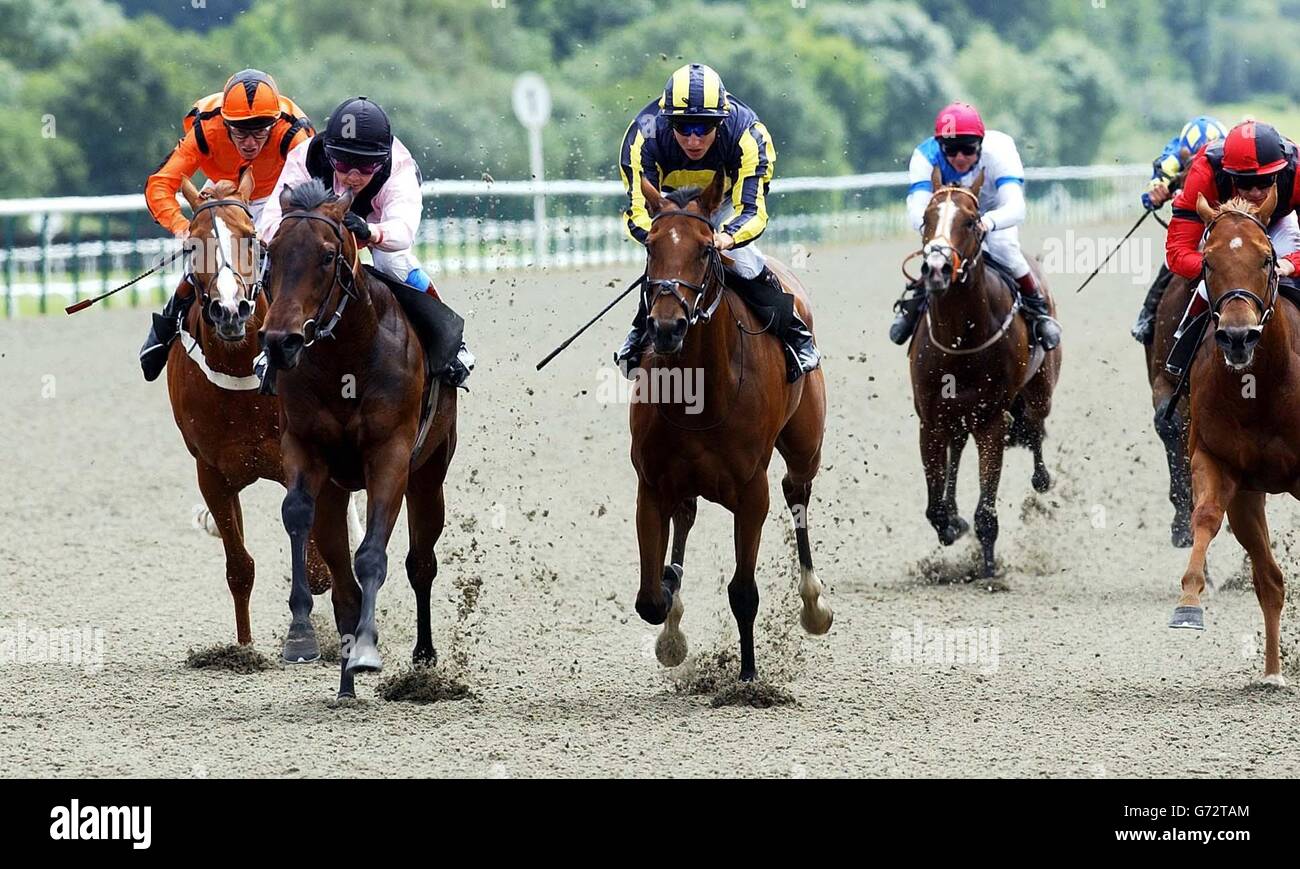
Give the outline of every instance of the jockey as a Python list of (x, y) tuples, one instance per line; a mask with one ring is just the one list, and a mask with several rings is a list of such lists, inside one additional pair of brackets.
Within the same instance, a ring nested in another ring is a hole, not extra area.
[[(276, 182), (289, 150), (315, 134), (311, 122), (292, 100), (280, 95), (272, 77), (256, 69), (246, 69), (231, 76), (222, 91), (198, 100), (184, 119), (184, 133), (169, 157), (145, 183), (146, 203), (155, 220), (183, 241), (188, 235), (189, 222), (175, 200), (183, 180), (201, 170), (210, 184), (223, 180), (238, 181), (245, 170), (252, 170), (254, 180), (253, 201), (250, 206), (256, 219)], [(184, 280), (159, 314), (155, 314), (150, 332), (139, 356), (146, 381), (155, 381), (165, 366), (169, 348), (194, 297), (191, 285)]]
[[(933, 195), (932, 176), (937, 167), (943, 184), (970, 187), (982, 171), (984, 178), (980, 193), (981, 225), (985, 234), (983, 247), (991, 257), (1010, 270), (1020, 289), (1021, 308), (1039, 344), (1048, 351), (1060, 344), (1060, 324), (1050, 316), (1042, 291), (1020, 248), (1018, 226), (1025, 220), (1024, 177), (1023, 164), (1013, 139), (1002, 132), (987, 130), (975, 107), (957, 101), (943, 108), (935, 119), (935, 136), (922, 142), (913, 152), (910, 165), (911, 183), (906, 200), (908, 216), (913, 229), (920, 231), (929, 201)], [(907, 343), (925, 307), (925, 296), (919, 285), (910, 285), (894, 307), (898, 312), (890, 330), (890, 339), (897, 344)]]
[(1193, 159), (1183, 186), (1173, 201), (1173, 213), (1166, 239), (1166, 261), (1171, 272), (1199, 283), (1177, 332), (1165, 367), (1176, 376), (1181, 375), (1192, 359), (1202, 331), (1191, 326), (1210, 311), (1202, 279), (1203, 257), (1200, 248), (1205, 227), (1196, 209), (1198, 196), (1204, 196), (1209, 206), (1216, 207), (1237, 196), (1257, 205), (1263, 202), (1275, 187), (1278, 200), (1267, 226), (1278, 259), (1277, 272), (1283, 280), (1300, 269), (1300, 228), (1295, 210), (1300, 206), (1300, 186), (1297, 182), (1298, 157), (1296, 145), (1267, 123), (1247, 121), (1233, 127), (1222, 141), (1213, 142)]
[[(629, 198), (625, 213), (627, 232), (644, 245), (652, 225), (642, 190), (643, 177), (663, 192), (686, 187), (707, 187), (721, 171), (731, 195), (712, 217), (715, 247), (726, 256), (727, 283), (754, 307), (771, 309), (777, 318), (773, 332), (787, 348), (787, 378), (792, 382), (819, 365), (820, 354), (813, 342), (813, 336), (794, 309), (793, 303), (754, 242), (767, 227), (767, 190), (773, 175), (776, 153), (768, 130), (749, 107), (727, 92), (717, 72), (707, 66), (695, 63), (677, 69), (667, 82), (664, 93), (642, 109), (629, 126), (620, 149), (620, 173)], [(647, 334), (644, 293), (629, 336), (614, 360), (627, 377), (634, 376)]]
[[(286, 186), (296, 186), (315, 177), (340, 196), (350, 189), (355, 196), (343, 223), (361, 246), (369, 247), (376, 271), (392, 279), (439, 298), (429, 275), (423, 269), (413, 249), (423, 209), (420, 170), (405, 145), (392, 134), (389, 118), (380, 106), (364, 96), (344, 100), (328, 117), (324, 133), (290, 150), (285, 166), (257, 224), (259, 236), (269, 245), (282, 219), (280, 196)], [(462, 386), (475, 365), (475, 359), (463, 343), (445, 379), (452, 386)]]
[[(1227, 131), (1220, 122), (1210, 116), (1199, 116), (1186, 124), (1179, 135), (1171, 139), (1161, 154), (1153, 163), (1153, 176), (1141, 198), (1143, 206), (1149, 210), (1159, 210), (1181, 186), (1184, 173), (1195, 156), (1208, 144), (1226, 137)], [(1154, 336), (1155, 319), (1159, 303), (1174, 274), (1162, 262), (1158, 275), (1149, 290), (1138, 318), (1130, 333), (1142, 344), (1150, 344)]]

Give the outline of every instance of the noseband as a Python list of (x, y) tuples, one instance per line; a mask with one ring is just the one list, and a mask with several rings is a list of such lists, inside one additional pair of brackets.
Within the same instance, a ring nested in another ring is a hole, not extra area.
[[(1224, 216), (1231, 214), (1241, 216), (1256, 224), (1264, 233), (1269, 243), (1270, 259), (1266, 266), (1269, 274), (1266, 292), (1267, 301), (1251, 291), (1240, 287), (1229, 290), (1213, 302), (1211, 309), (1211, 316), (1215, 323), (1219, 322), (1223, 308), (1230, 302), (1237, 299), (1247, 299), (1255, 307), (1259, 316), (1259, 323), (1248, 328), (1250, 332), (1262, 333), (1264, 326), (1272, 317), (1279, 290), (1278, 259), (1266, 226), (1256, 215), (1238, 211), (1223, 211), (1216, 215), (1207, 226), (1202, 237), (1202, 250), (1209, 237), (1212, 229)], [(1208, 266), (1203, 265), (1202, 279), (1206, 284), (1206, 293), (1209, 294), (1208, 277)]]
[[(320, 221), (330, 227), (340, 244), (340, 250), (334, 261), (334, 272), (332, 282), (315, 314), (303, 323), (302, 329), (306, 342), (304, 347), (309, 347), (318, 340), (332, 336), (347, 307), (349, 300), (357, 297), (355, 270), (359, 260), (359, 249), (355, 244), (352, 266), (344, 271), (342, 267), (346, 245), (343, 234), (344, 229), (338, 222), (326, 216), (305, 212), (293, 212), (283, 215), (281, 223), (293, 219), (306, 219)], [(343, 291), (339, 301), (324, 327), (317, 328), (333, 295), (336, 285)], [(308, 338), (309, 326), (312, 333)]]
[[(248, 301), (255, 306), (257, 297), (264, 289), (264, 276), (255, 263), (254, 271), (260, 275), (249, 285), (238, 270), (233, 267), (220, 243), (218, 238), (218, 242), (215, 246), (217, 253), (217, 269), (211, 278), (214, 283), (223, 270), (229, 270), (243, 290)], [(205, 202), (194, 209), (192, 222), (204, 211), (226, 206), (239, 208), (255, 223), (251, 209), (247, 203), (238, 199), (213, 199)], [(207, 308), (211, 295), (207, 286), (201, 286), (194, 272), (190, 269), (186, 271), (185, 280), (198, 290), (202, 301), (202, 317), (209, 319)], [(251, 238), (256, 241), (256, 232)]]
[[(723, 266), (720, 252), (711, 242), (708, 248), (709, 259), (702, 285), (678, 278), (668, 279), (651, 279), (646, 275), (643, 280), (644, 287), (643, 296), (647, 314), (658, 299), (669, 295), (678, 302), (687, 316), (688, 328), (699, 322), (707, 322), (711, 319), (722, 299), (724, 283)], [(662, 212), (654, 217), (651, 222), (668, 217), (686, 217), (704, 222), (713, 230), (715, 225), (706, 217), (686, 211)], [(700, 307), (711, 285), (716, 291), (712, 302), (705, 308)], [(693, 304), (688, 303), (681, 291), (681, 286), (693, 290), (696, 294)]]
[[(917, 257), (927, 258), (930, 253), (938, 252), (951, 263), (953, 270), (952, 284), (962, 284), (977, 266), (982, 258), (983, 250), (982, 245), (986, 232), (977, 221), (977, 236), (976, 253), (968, 259), (963, 257), (960, 252), (946, 237), (941, 240), (933, 239), (924, 243), (922, 248), (906, 258), (903, 263), (903, 274), (911, 284), (918, 279), (906, 271), (907, 262)], [(978, 197), (968, 189), (957, 186), (947, 186), (941, 188), (933, 194), (932, 201), (943, 193), (959, 193), (971, 198), (977, 213), (979, 209)]]

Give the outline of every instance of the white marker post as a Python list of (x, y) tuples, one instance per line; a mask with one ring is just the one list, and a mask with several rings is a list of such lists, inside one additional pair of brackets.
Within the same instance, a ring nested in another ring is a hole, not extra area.
[(512, 94), (513, 109), (519, 122), (529, 131), (530, 170), (537, 188), (534, 198), (535, 250), (535, 263), (539, 268), (543, 265), (547, 247), (545, 229), (545, 197), (541, 190), (541, 185), (544, 180), (544, 168), (542, 144), (542, 130), (549, 120), (551, 108), (551, 98), (548, 86), (539, 74), (527, 71), (516, 79)]

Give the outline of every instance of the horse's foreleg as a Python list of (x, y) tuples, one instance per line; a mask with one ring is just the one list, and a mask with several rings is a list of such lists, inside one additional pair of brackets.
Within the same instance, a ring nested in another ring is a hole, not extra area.
[[(351, 551), (347, 531), (350, 493), (332, 484), (325, 484), (317, 500), (312, 533), (319, 546), (319, 553), (333, 578), (331, 590), (335, 622), (339, 637), (354, 636), (360, 608), (360, 590), (354, 577), (351, 562)], [(341, 654), (339, 697), (354, 697), (355, 693), (353, 676), (346, 668), (346, 656)]]
[[(1156, 402), (1154, 425), (1165, 449), (1170, 479), (1169, 498), (1175, 512), (1171, 525), (1171, 540), (1174, 546), (1182, 548), (1190, 546), (1192, 542), (1190, 515), (1191, 505), (1190, 466), (1187, 447), (1187, 425), (1176, 409), (1177, 399), (1170, 390), (1163, 398)], [(1166, 419), (1166, 411), (1172, 401), (1175, 406)]]
[(948, 520), (948, 535), (953, 542), (969, 531), (969, 524), (960, 517), (956, 502), (956, 492), (961, 458), (969, 435), (965, 430), (955, 432), (949, 444), (945, 479), (944, 502)]
[(664, 568), (662, 582), (672, 595), (672, 603), (655, 646), (656, 657), (663, 666), (670, 667), (678, 666), (684, 661), (688, 648), (686, 637), (679, 627), (684, 611), (684, 605), (680, 587), (684, 576), (684, 555), (687, 539), (697, 515), (697, 498), (692, 497), (684, 500), (678, 505), (672, 516), (672, 548), (670, 564)]
[(811, 550), (808, 510), (811, 497), (812, 479), (795, 478), (791, 469), (782, 480), (783, 493), (794, 522), (797, 554), (800, 567), (799, 593), (802, 601), (800, 621), (802, 626), (809, 634), (822, 635), (829, 631), (833, 620), (833, 611), (825, 599), (823, 585), (815, 573)]
[(249, 605), (255, 572), (254, 562), (245, 545), (243, 533), (242, 514), (239, 508), (238, 493), (218, 470), (202, 461), (197, 461), (197, 478), (201, 493), (220, 534), (225, 553), (227, 582), (234, 602), (237, 642), (242, 645), (252, 645), (251, 624)]
[(1006, 424), (1004, 415), (999, 413), (993, 420), (976, 431), (975, 436), (979, 458), (980, 493), (978, 505), (974, 515), (976, 534), (982, 549), (984, 578), (992, 578), (995, 572), (995, 560), (994, 551), (999, 528), (996, 510), (996, 503), (1005, 446)]
[(953, 544), (957, 536), (954, 532), (946, 496), (946, 490), (949, 459), (949, 445), (953, 436), (948, 432), (940, 431), (937, 426), (922, 421), (920, 428), (920, 446), (922, 461), (927, 487), (927, 500), (926, 517), (938, 535), (939, 541), (945, 546)]
[(324, 463), (293, 435), (287, 431), (282, 438), (282, 452), (288, 488), (282, 507), (282, 519), (291, 542), (292, 584), (289, 601), (291, 621), (283, 649), (283, 659), (290, 663), (309, 662), (319, 659), (319, 647), (310, 619), (313, 601), (308, 579), (307, 548), (314, 517), (316, 500), (328, 477), (328, 470)]
[(387, 568), (387, 548), (408, 484), (411, 442), (408, 438), (394, 437), (367, 455), (365, 462), (365, 477), (367, 497), (367, 522), (366, 533), (356, 553), (354, 567), (361, 589), (361, 605), (358, 623), (346, 667), (352, 673), (382, 670), (382, 658), (379, 651), (376, 617), (377, 595), (386, 578)]
[(1169, 627), (1205, 630), (1200, 597), (1205, 588), (1206, 554), (1210, 543), (1220, 529), (1226, 506), (1235, 496), (1238, 482), (1203, 451), (1195, 451), (1190, 460), (1196, 503), (1192, 515), (1193, 544), (1187, 568), (1181, 582), (1182, 592)]
[(670, 517), (670, 506), (665, 504), (659, 494), (642, 482), (638, 486), (636, 517), (636, 522), (640, 560), (640, 585), (635, 604), (636, 611), (646, 622), (657, 625), (665, 622), (673, 603), (673, 590), (664, 583), (664, 558), (668, 544), (668, 528)]
[(1284, 603), (1284, 578), (1271, 550), (1265, 507), (1265, 494), (1256, 492), (1239, 492), (1226, 509), (1233, 533), (1250, 556), (1254, 588), (1264, 617), (1265, 627), (1265, 683), (1285, 688), (1286, 682), (1280, 671), (1280, 618)]
[(755, 572), (761, 539), (762, 526), (767, 514), (769, 505), (768, 484), (765, 473), (756, 473), (742, 493), (734, 512), (734, 539), (736, 559), (735, 572), (728, 588), (730, 606), (737, 623), (741, 649), (741, 665), (739, 677), (743, 681), (752, 681), (756, 676), (753, 627), (759, 604), (759, 594), (755, 578)]

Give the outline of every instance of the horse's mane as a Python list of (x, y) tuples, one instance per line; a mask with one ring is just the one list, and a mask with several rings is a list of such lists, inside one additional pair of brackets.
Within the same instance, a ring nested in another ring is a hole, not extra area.
[(697, 186), (689, 186), (672, 190), (663, 197), (678, 207), (684, 209), (692, 202), (698, 199), (704, 192), (704, 188)]
[(1255, 216), (1257, 210), (1255, 205), (1245, 198), (1237, 196), (1230, 199), (1221, 205), (1217, 210), (1216, 214), (1221, 214), (1227, 212), (1232, 212)]
[(330, 202), (337, 201), (337, 196), (318, 179), (313, 177), (307, 182), (290, 188), (289, 205), (291, 209), (310, 211)]

